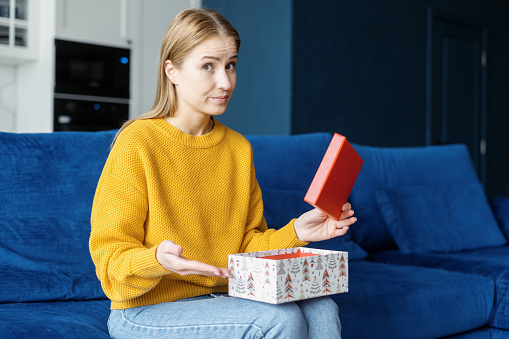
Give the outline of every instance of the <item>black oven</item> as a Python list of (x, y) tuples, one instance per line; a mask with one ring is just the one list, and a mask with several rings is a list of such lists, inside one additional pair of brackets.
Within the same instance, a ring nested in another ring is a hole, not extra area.
[(56, 39), (55, 44), (55, 61), (54, 114), (54, 131), (93, 131), (115, 129), (128, 119), (130, 91), (130, 49), (67, 41)]

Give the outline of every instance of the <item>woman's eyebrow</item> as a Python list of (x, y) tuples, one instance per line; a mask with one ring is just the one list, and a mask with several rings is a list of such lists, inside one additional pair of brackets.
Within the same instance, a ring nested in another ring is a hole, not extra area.
[[(219, 57), (211, 56), (204, 56), (200, 59), (212, 59), (218, 61), (221, 59)], [(239, 57), (236, 55), (234, 55), (229, 58), (230, 59), (236, 59)]]

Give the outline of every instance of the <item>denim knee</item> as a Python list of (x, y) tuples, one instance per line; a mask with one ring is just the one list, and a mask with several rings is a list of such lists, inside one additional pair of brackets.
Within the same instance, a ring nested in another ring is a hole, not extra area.
[(308, 325), (309, 338), (332, 338), (341, 339), (341, 323), (339, 317), (339, 310), (337, 304), (329, 297), (321, 297), (317, 298), (299, 301), (297, 303), (301, 309), (306, 322)]
[(288, 303), (276, 305), (264, 304), (264, 317), (259, 321), (264, 323), (262, 329), (264, 338), (307, 338), (307, 325), (302, 313), (298, 305), (292, 302), (293, 303)]

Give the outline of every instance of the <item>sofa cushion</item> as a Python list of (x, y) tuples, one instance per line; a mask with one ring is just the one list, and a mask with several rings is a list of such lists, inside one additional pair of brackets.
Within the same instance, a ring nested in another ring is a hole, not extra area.
[(495, 302), (492, 319), (489, 325), (499, 328), (509, 330), (509, 246), (504, 246), (500, 247), (488, 248), (452, 253), (443, 253), (413, 254), (415, 253), (406, 254), (393, 250), (374, 253), (370, 253), (370, 259), (378, 262), (405, 265), (445, 269), (445, 270), (471, 274), (489, 278), (495, 283)]
[[(303, 200), (332, 138), (332, 134), (324, 133), (307, 134), (288, 136), (247, 136), (252, 146), (257, 179), (261, 188), (264, 202), (264, 215), (269, 227), (278, 229), (285, 225), (292, 219), (297, 217), (313, 208)], [(344, 236), (321, 242), (311, 243), (308, 247), (347, 251), (350, 259), (361, 259), (366, 257), (367, 253), (358, 245), (350, 239), (350, 234), (348, 233)]]
[(384, 190), (376, 192), (377, 203), (385, 223), (399, 248), (402, 253), (443, 252), (451, 252), (486, 247), (502, 246), (507, 242), (492, 213), (480, 183), (469, 183), (464, 185), (424, 186), (410, 186), (402, 187), (392, 190)]
[(494, 284), (491, 279), (484, 277), (428, 268), (384, 264), (365, 261), (349, 261), (349, 292), (330, 296), (338, 303), (342, 327), (342, 338), (375, 338), (379, 339), (436, 338), (475, 329), (489, 322), (494, 298)]
[(502, 231), (507, 239), (509, 240), (509, 197), (492, 196), (494, 197), (489, 197), (489, 202), (494, 214), (496, 219), (500, 226)]
[(396, 190), (400, 187), (413, 186), (433, 186), (438, 187), (446, 185), (463, 185), (479, 182), (471, 161), (466, 145), (450, 145), (401, 148), (388, 148), (353, 145), (364, 160), (364, 164), (350, 196), (350, 200), (355, 210), (358, 220), (355, 227), (351, 227), (352, 239), (368, 251), (395, 249), (396, 245), (385, 223), (376, 201), (376, 192), (383, 190)]
[[(24, 301), (104, 298), (88, 249), (88, 241), (90, 233), (90, 216), (93, 199), (97, 183), (108, 154), (115, 131), (107, 132), (65, 132), (42, 134), (22, 134), (0, 133), (0, 208), (0, 279), (0, 288), (10, 292), (2, 295), (0, 301)], [(8, 286), (13, 281), (19, 281), (19, 287)]]
[(31, 301), (64, 300), (105, 299), (106, 297), (95, 274), (95, 269), (88, 250), (88, 237), (90, 233), (89, 220), (73, 220), (63, 221), (56, 218), (33, 218), (24, 220), (17, 218), (7, 218), (0, 221), (0, 238), (5, 240), (1, 241), (0, 278), (0, 288), (4, 293), (0, 293), (0, 302), (24, 302)]
[(110, 311), (109, 307), (111, 303), (107, 300), (90, 300), (75, 302), (70, 301), (50, 302), (26, 303), (16, 303), (0, 304), (0, 333), (2, 338), (109, 338), (107, 326), (107, 322)]
[(443, 339), (505, 339), (509, 338), (509, 331), (501, 329), (485, 326), (485, 327), (471, 331), (455, 335), (449, 336)]

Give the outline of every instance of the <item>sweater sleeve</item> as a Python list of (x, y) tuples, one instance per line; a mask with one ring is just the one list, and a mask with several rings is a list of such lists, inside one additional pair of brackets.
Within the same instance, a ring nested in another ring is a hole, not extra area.
[(148, 206), (146, 198), (134, 187), (127, 181), (115, 176), (112, 172), (105, 171), (101, 176), (96, 193), (92, 210), (91, 223), (92, 227), (89, 245), (92, 258), (96, 266), (96, 272), (106, 295), (113, 301), (125, 301), (143, 294), (147, 292), (157, 285), (164, 275), (171, 274), (157, 262), (155, 255), (157, 245), (148, 248), (144, 246), (144, 223)]
[(249, 214), (244, 237), (241, 248), (241, 252), (247, 252), (262, 251), (305, 246), (309, 243), (300, 241), (295, 233), (294, 224), (295, 219), (293, 219), (285, 226), (278, 230), (272, 229), (268, 229), (263, 213), (263, 208), (262, 193), (255, 175), (254, 163), (252, 163), (251, 176), (251, 192)]

